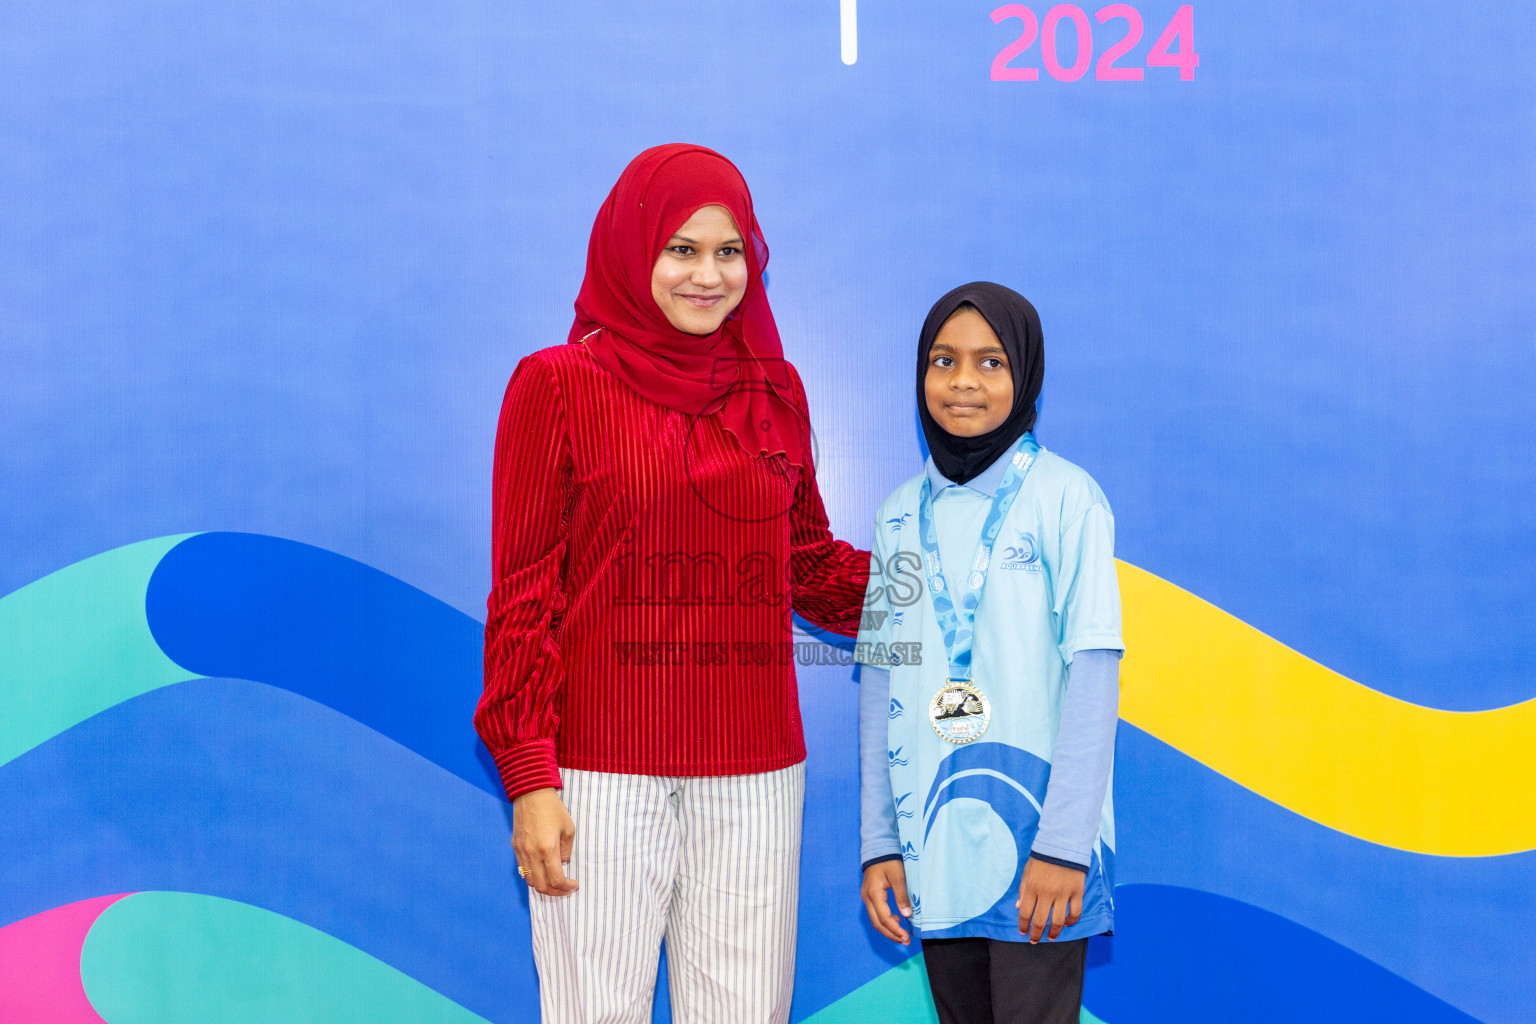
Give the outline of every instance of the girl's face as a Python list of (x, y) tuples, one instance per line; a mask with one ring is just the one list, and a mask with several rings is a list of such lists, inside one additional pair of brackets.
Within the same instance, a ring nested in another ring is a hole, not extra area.
[(942, 429), (955, 436), (972, 437), (986, 433), (1002, 425), (1012, 409), (1014, 385), (1006, 351), (985, 318), (969, 307), (962, 307), (944, 323), (931, 346), (925, 378), (925, 396), (929, 413)]
[(651, 284), (653, 298), (668, 320), (678, 330), (697, 335), (708, 335), (714, 333), (741, 301), (747, 287), (749, 275), (741, 233), (729, 211), (717, 204), (698, 209), (669, 239), (654, 265)]

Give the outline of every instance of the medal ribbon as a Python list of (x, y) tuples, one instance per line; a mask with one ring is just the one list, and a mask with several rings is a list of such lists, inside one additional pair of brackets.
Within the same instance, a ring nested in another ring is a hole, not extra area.
[(926, 474), (920, 487), (919, 522), (929, 593), (948, 653), (951, 679), (968, 683), (972, 675), (971, 663), (975, 614), (985, 586), (993, 547), (1003, 522), (1040, 450), (1031, 433), (1026, 432), (1016, 447), (991, 503), (981, 531), (958, 612), (942, 568), (933, 511), (932, 486)]

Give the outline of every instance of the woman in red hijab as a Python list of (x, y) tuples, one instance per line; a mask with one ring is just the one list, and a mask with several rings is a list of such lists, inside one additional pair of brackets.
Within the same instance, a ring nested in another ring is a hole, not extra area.
[(544, 1022), (648, 1022), (659, 948), (666, 937), (673, 1013), (681, 1023), (787, 1021), (791, 996), (805, 752), (793, 666), (791, 611), (846, 637), (857, 632), (870, 556), (832, 538), (815, 479), (804, 389), (783, 352), (762, 280), (768, 255), (745, 182), (730, 161), (700, 146), (666, 145), (642, 152), (625, 170), (597, 215), (569, 342), (528, 355), (512, 375), (500, 417), (494, 466), (493, 587), (488, 602), (484, 693), (474, 718), (514, 806), (513, 847), (531, 893), (533, 940)]

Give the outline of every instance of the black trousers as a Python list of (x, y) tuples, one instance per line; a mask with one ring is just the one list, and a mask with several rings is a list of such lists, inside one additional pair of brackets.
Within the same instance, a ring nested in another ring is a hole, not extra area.
[(925, 940), (923, 946), (925, 965), (940, 1024), (1079, 1024), (1086, 957), (1087, 939), (1033, 944), (977, 938)]

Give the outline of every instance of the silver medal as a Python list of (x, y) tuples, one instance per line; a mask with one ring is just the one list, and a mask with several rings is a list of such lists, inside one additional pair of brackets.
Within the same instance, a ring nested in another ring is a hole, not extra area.
[(930, 702), (928, 716), (935, 733), (947, 742), (961, 744), (972, 742), (984, 733), (990, 723), (991, 708), (989, 700), (980, 689), (963, 680), (950, 679), (934, 696)]

